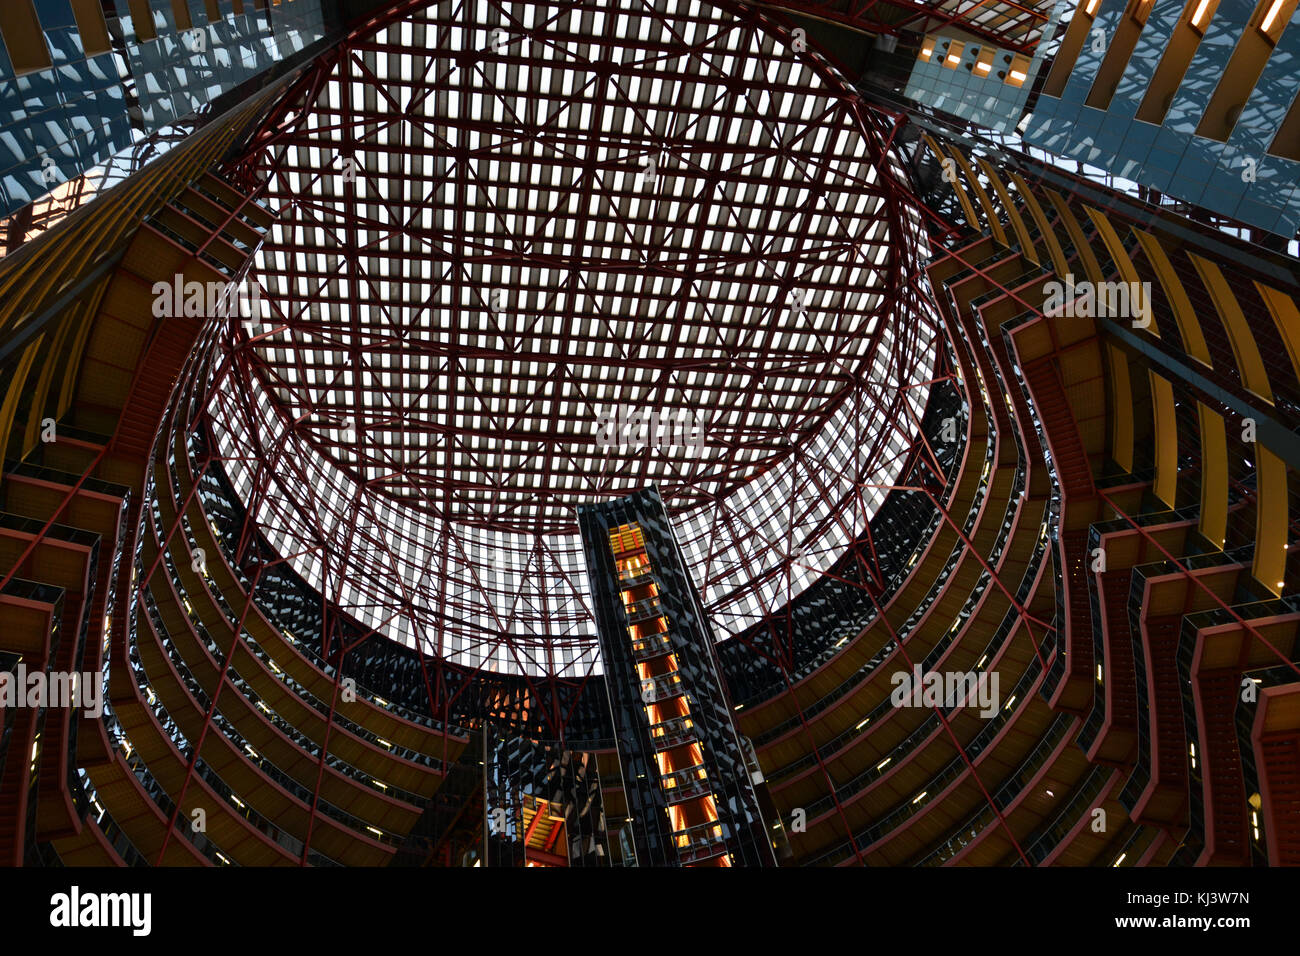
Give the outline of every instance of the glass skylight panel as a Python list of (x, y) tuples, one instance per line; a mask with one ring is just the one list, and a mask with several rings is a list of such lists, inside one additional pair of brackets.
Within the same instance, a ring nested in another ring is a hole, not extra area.
[[(884, 421), (855, 422), (852, 400), (831, 411), (833, 361), (852, 366), (869, 352), (884, 274), (851, 265), (859, 250), (878, 265), (888, 260), (891, 240), (865, 136), (823, 73), (802, 67), (778, 41), (700, 3), (670, 0), (662, 10), (609, 17), (607, 29), (679, 46), (673, 53), (624, 55), (609, 80), (588, 71), (582, 58), (608, 58), (601, 13), (585, 10), (558, 17), (544, 4), (504, 3), (510, 47), (473, 70), (451, 71), (446, 47), (487, 48), (498, 7), (479, 3), (481, 29), (463, 39), (449, 7), (430, 6), (427, 51), (412, 53), (423, 30), (401, 22), (372, 44), (401, 51), (373, 56), (389, 94), (379, 96), (357, 76), (327, 83), (318, 108), (335, 112), (326, 123), (308, 111), (294, 144), (266, 160), (275, 205), (302, 195), (336, 215), (301, 215), (294, 228), (273, 230), (257, 265), (266, 293), (286, 315), (307, 315), (305, 303), (322, 292), (338, 300), (256, 352), (267, 376), (253, 400), (284, 421), (317, 411), (284, 441), (316, 478), (306, 503), (337, 536), (323, 543), (272, 500), (295, 501), (305, 490), (286, 485), (259, 504), (271, 541), (318, 587), (324, 566), (344, 568), (364, 593), (334, 593), (362, 623), (377, 627), (403, 609), (389, 636), (418, 642), (437, 632), (449, 659), (465, 663), (488, 658), (501, 668), (581, 674), (596, 657), (571, 506), (589, 495), (621, 494), (654, 480), (675, 501), (684, 548), (724, 635), (742, 628), (814, 580), (817, 574), (717, 531), (719, 509), (775, 539), (790, 504), (800, 521), (792, 537), (833, 559), (869, 516), (856, 495), (810, 472), (812, 461), (875, 484), (891, 481), (899, 462), (864, 459)], [(595, 409), (660, 402), (665, 413), (701, 411), (707, 419), (705, 451), (595, 447)], [(295, 173), (336, 162), (350, 121), (360, 138), (364, 168), (349, 189), (339, 171), (323, 180)], [(221, 404), (216, 433), (233, 458), (269, 423), (244, 422), (234, 398)], [(357, 231), (368, 253), (357, 261), (338, 254), (352, 240), (344, 226), (350, 193), (365, 198)], [(802, 316), (794, 316), (785, 291), (789, 275), (807, 284), (861, 287), (850, 297), (809, 287)], [(583, 26), (592, 43), (561, 40), (520, 42), (518, 23), (537, 23), (541, 34)], [(407, 340), (493, 350), (477, 357), (418, 354), (399, 346)], [(907, 361), (925, 381), (933, 343), (924, 329), (909, 340)], [(359, 303), (360, 383), (346, 375), (354, 319), (348, 303)], [(775, 456), (766, 446), (783, 434), (800, 434), (804, 453)], [(439, 589), (460, 608), (452, 622), (434, 624)], [(437, 425), (439, 432), (397, 430), (394, 414)], [(852, 517), (813, 537), (810, 524), (841, 513)], [(349, 415), (363, 421), (349, 445), (337, 424)], [(419, 102), (423, 117), (391, 116), (394, 106)], [(354, 475), (384, 477), (359, 497)], [(735, 355), (747, 369), (699, 367)], [(642, 156), (656, 157), (654, 186), (646, 184)], [(769, 349), (803, 350), (807, 357), (768, 359)], [(738, 97), (727, 86), (737, 75), (754, 86)], [(828, 199), (812, 209), (812, 187), (821, 179)], [(490, 307), (495, 289), (507, 291), (503, 316)], [(406, 157), (398, 151), (411, 144), (440, 154)], [(453, 150), (462, 141), (477, 155), (461, 163)], [(306, 375), (312, 394), (283, 390)], [(749, 582), (756, 568), (777, 572), (760, 585)], [(490, 590), (477, 582), (484, 567), (494, 569)], [(487, 134), (472, 119), (512, 128)], [(895, 364), (884, 360), (876, 371), (887, 382)], [(374, 542), (374, 548), (343, 547), (343, 539)], [(918, 416), (926, 390), (908, 395)], [(440, 88), (426, 97), (416, 89), (426, 80)], [(825, 159), (830, 146), (853, 164)], [(252, 477), (239, 474), (237, 484), (247, 496)], [(531, 559), (539, 534), (546, 557)], [(530, 54), (526, 69), (506, 60)]]

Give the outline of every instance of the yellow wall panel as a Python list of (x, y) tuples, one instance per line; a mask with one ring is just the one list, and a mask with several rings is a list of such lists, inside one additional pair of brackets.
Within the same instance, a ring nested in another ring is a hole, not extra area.
[(1296, 376), (1300, 380), (1300, 312), (1294, 299), (1284, 293), (1256, 282), (1256, 286), (1272, 316), (1287, 350)]
[(1187, 355), (1208, 367), (1212, 367), (1211, 357), (1199, 321), (1185, 288), (1179, 279), (1172, 263), (1159, 241), (1151, 234), (1141, 230), (1133, 230), (1155, 272), (1173, 312)]
[(1102, 281), (1103, 277), (1100, 265), (1078, 222), (1064, 197), (1053, 189), (1045, 189), (1046, 194), (1057, 211), (1084, 266), (1086, 279), (1094, 283)]
[(1042, 264), (1038, 252), (1020, 213), (1012, 198), (992, 166), (982, 158), (978, 158), (977, 162), (993, 186), (1006, 213), (1010, 224), (1021, 246), (1022, 254), (1036, 264)]
[[(1139, 275), (1119, 235), (1103, 212), (1097, 210), (1090, 206), (1086, 206), (1085, 211), (1094, 224), (1123, 282), (1128, 283), (1131, 288), (1141, 288)], [(1149, 323), (1144, 330), (1159, 338), (1158, 324), (1155, 319), (1153, 307), (1150, 302), (1140, 301), (1144, 298), (1140, 294), (1137, 301), (1130, 300), (1130, 308), (1132, 315), (1121, 318), (1149, 317)]]
[[(961, 182), (961, 177), (954, 176), (952, 180), (947, 180), (954, 191), (965, 216), (969, 227), (977, 231), (983, 231), (983, 226), (970, 198)], [(956, 164), (938, 144), (927, 134), (922, 134), (922, 138), (936, 158), (942, 168), (949, 163), (955, 174)]]
[(1201, 502), (1199, 528), (1202, 535), (1218, 547), (1222, 549), (1226, 536), (1228, 493), (1228, 478), (1226, 428), (1223, 417), (1203, 403), (1197, 402), (1201, 441)]
[(984, 212), (988, 227), (994, 238), (1003, 246), (1009, 246), (1010, 243), (1005, 229), (978, 177), (962, 152), (957, 147), (950, 144), (948, 150), (964, 174), (980, 206)]
[(1013, 170), (1010, 174), (1016, 186), (1037, 226), (1057, 274), (1063, 277), (1068, 271), (1068, 265), (1063, 249), (1042, 205), (1022, 177)]
[(1172, 385), (1167, 379), (1151, 371), (1149, 375), (1154, 422), (1155, 460), (1156, 473), (1153, 490), (1156, 496), (1170, 508), (1176, 507), (1178, 456), (1178, 427)]
[(1134, 410), (1127, 354), (1113, 343), (1107, 342), (1107, 354), (1110, 371), (1109, 377), (1112, 435), (1111, 456), (1125, 472), (1133, 471), (1134, 449)]
[(1283, 461), (1262, 445), (1256, 443), (1257, 493), (1256, 522), (1256, 542), (1253, 566), (1253, 573), (1256, 579), (1275, 594), (1281, 594), (1285, 574), (1288, 513), (1287, 467)]
[(1272, 404), (1273, 400), (1271, 389), (1257, 343), (1238, 301), (1218, 265), (1190, 252), (1189, 257), (1197, 269), (1208, 290), (1226, 329), (1242, 380), (1247, 389)]
[(10, 435), (13, 427), (19, 403), (27, 384), (27, 380), (44, 339), (43, 335), (38, 337), (29, 344), (17, 362), (12, 376), (5, 384), (5, 391), (0, 396), (0, 471), (7, 452)]

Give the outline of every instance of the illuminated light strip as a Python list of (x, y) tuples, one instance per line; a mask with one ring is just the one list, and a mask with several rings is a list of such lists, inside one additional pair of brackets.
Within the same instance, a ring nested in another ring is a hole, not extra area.
[(1283, 0), (1273, 0), (1273, 1), (1261, 25), (1261, 29), (1265, 32), (1269, 32), (1273, 23), (1281, 9)]

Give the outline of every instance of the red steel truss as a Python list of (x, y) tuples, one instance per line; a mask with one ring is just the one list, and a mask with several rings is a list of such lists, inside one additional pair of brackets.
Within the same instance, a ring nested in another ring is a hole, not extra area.
[[(403, 3), (334, 49), (303, 77), (227, 175), (245, 191), (258, 193), (278, 217), (249, 274), (261, 289), (261, 312), (231, 331), (210, 396), (211, 421), (226, 468), (268, 538), (315, 587), (362, 623), (458, 665), (582, 679), (598, 668), (572, 506), (657, 482), (721, 633), (737, 633), (805, 587), (858, 535), (911, 454), (934, 363), (935, 323), (913, 277), (922, 219), (897, 185), (903, 173), (890, 152), (893, 122), (872, 112), (824, 62), (790, 44), (788, 33), (755, 10), (680, 2), (612, 10), (599, 3)], [(679, 430), (659, 441), (600, 442), (597, 429), (611, 415), (652, 414)]]
[(1043, 32), (1051, 15), (1053, 0), (942, 0), (935, 2), (920, 0), (760, 0), (759, 6), (785, 9), (794, 14), (828, 21), (876, 35), (899, 36), (905, 33), (931, 33), (954, 27), (1005, 49), (1031, 54), (1043, 37)]

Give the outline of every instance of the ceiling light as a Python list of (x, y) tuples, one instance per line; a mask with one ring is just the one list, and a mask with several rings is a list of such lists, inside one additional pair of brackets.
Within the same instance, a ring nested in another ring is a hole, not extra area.
[(1283, 0), (1273, 0), (1261, 25), (1261, 29), (1266, 33), (1270, 30), (1273, 23), (1281, 9)]

